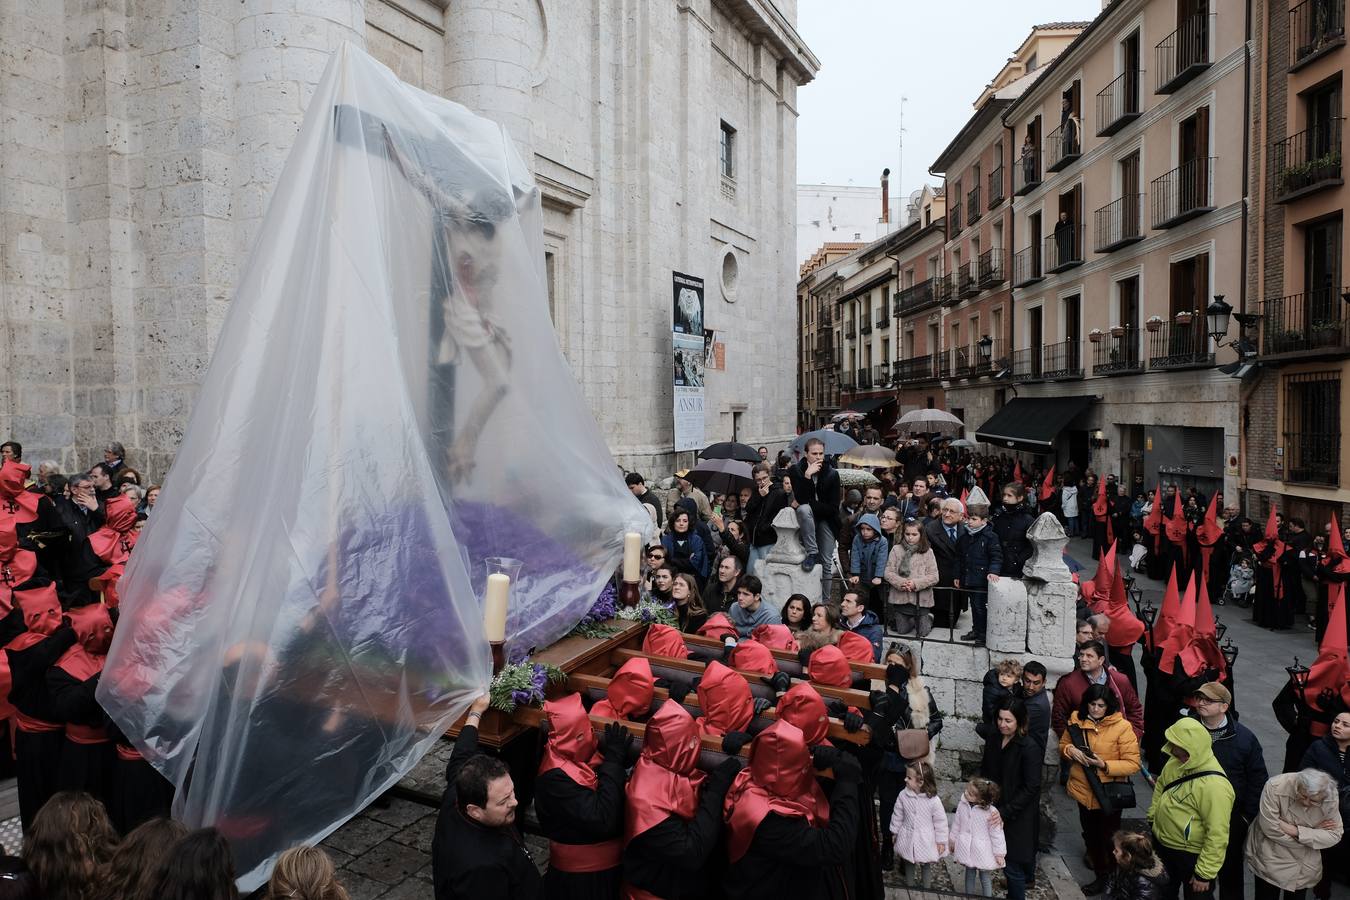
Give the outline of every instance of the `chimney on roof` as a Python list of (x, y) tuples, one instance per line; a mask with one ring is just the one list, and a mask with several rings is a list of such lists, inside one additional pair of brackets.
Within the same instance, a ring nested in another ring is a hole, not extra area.
[(889, 224), (889, 168), (884, 168), (881, 177), (881, 216), (880, 220), (882, 224)]

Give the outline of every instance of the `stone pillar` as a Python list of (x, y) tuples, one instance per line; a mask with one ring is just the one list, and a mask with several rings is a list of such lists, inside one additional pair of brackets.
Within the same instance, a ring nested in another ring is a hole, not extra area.
[(535, 168), (532, 135), (533, 66), (541, 48), (531, 44), (532, 36), (540, 34), (541, 11), (537, 0), (452, 0), (447, 13), (444, 84), (446, 96), (505, 127), (531, 172)]
[(1033, 548), (1032, 556), (1023, 570), (1028, 598), (1027, 649), (1033, 656), (1072, 660), (1076, 622), (1076, 602), (1078, 590), (1063, 559), (1063, 552), (1067, 538), (1057, 518), (1052, 513), (1042, 513), (1027, 533)]
[(763, 600), (772, 607), (780, 606), (794, 593), (804, 594), (812, 605), (821, 601), (822, 594), (822, 572), (820, 564), (805, 572), (800, 566), (806, 555), (799, 537), (799, 525), (794, 510), (789, 507), (779, 511), (772, 524), (778, 536), (775, 545), (759, 566), (758, 576), (763, 583)]
[(998, 582), (990, 583), (988, 594), (988, 619), (986, 633), (986, 645), (990, 651), (1019, 654), (1027, 649), (1028, 598), (1026, 588), (1022, 582), (1011, 578), (1000, 578)]

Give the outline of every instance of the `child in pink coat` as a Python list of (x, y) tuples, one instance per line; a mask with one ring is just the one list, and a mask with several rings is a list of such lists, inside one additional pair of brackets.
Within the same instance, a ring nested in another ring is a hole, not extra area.
[(993, 822), (994, 806), (999, 797), (999, 786), (988, 779), (977, 777), (970, 782), (958, 804), (951, 832), (951, 845), (953, 857), (965, 868), (965, 894), (977, 894), (976, 881), (984, 897), (992, 897), (992, 871), (1005, 866), (1006, 845), (1003, 828)]
[(948, 825), (945, 811), (937, 794), (935, 774), (931, 765), (923, 761), (908, 764), (906, 770), (905, 789), (900, 792), (894, 807), (889, 829), (893, 837), (896, 856), (905, 862), (908, 873), (908, 882), (911, 887), (931, 888), (934, 864), (947, 852)]

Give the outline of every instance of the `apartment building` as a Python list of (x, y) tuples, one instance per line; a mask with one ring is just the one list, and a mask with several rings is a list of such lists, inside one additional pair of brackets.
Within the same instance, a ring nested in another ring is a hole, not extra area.
[(840, 262), (867, 244), (859, 242), (827, 242), (815, 251), (800, 267), (796, 304), (798, 327), (797, 360), (797, 404), (799, 429), (814, 430), (829, 421), (839, 407), (839, 385), (835, 328), (835, 304), (831, 290), (837, 287), (839, 280), (836, 275)]
[(1263, 515), (1274, 502), (1289, 516), (1302, 516), (1318, 534), (1334, 512), (1345, 522), (1344, 505), (1350, 498), (1350, 462), (1342, 435), (1350, 394), (1342, 386), (1350, 376), (1350, 297), (1345, 276), (1344, 215), (1350, 197), (1344, 185), (1342, 154), (1342, 95), (1347, 63), (1344, 0), (1269, 0), (1253, 3), (1254, 42), (1251, 87), (1250, 144), (1251, 148), (1248, 286), (1253, 322), (1247, 335), (1255, 344), (1258, 364), (1243, 394), (1241, 409), (1241, 471), (1251, 515)]
[(1217, 294), (1241, 311), (1244, 292), (1244, 108), (1248, 59), (1246, 5), (1242, 0), (1113, 0), (1003, 113), (1012, 159), (1012, 349), (1005, 377), (1013, 392), (1005, 407), (977, 429), (977, 440), (1043, 454), (1062, 469), (1069, 461), (1153, 483), (1161, 478), (1236, 497), (1237, 477), (1239, 380), (1217, 366), (1234, 356), (1208, 333), (1206, 310)]

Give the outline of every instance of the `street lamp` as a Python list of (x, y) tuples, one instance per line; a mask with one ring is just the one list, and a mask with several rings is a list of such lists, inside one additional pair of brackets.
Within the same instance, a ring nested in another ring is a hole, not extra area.
[(1295, 656), (1293, 665), (1285, 668), (1291, 683), (1299, 693), (1300, 702), (1306, 705), (1306, 701), (1305, 692), (1310, 672), (1309, 668), (1300, 664), (1297, 656)]
[(1231, 672), (1239, 652), (1237, 645), (1233, 644), (1231, 639), (1224, 643), (1220, 650), (1228, 668)]
[(987, 364), (990, 362), (992, 353), (993, 340), (989, 335), (984, 335), (977, 343), (979, 356), (982, 363)]
[(1215, 619), (1215, 627), (1216, 631), (1215, 636), (1217, 642), (1223, 640), (1225, 634), (1229, 627), (1218, 620), (1220, 619), (1216, 616)]
[(1224, 301), (1224, 295), (1215, 295), (1213, 300), (1206, 309), (1207, 326), (1209, 335), (1217, 342), (1226, 336), (1229, 326), (1230, 318), (1232, 314), (1232, 306)]

